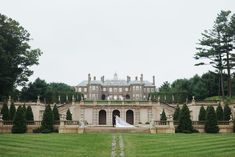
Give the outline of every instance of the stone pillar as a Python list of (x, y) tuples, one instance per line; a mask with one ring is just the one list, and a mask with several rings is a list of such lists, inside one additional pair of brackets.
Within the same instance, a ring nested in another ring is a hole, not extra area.
[(9, 96), (8, 100), (8, 104), (10, 107), (11, 104), (11, 100), (12, 102), (11, 97), (12, 96)]
[(72, 105), (76, 104), (75, 103), (75, 98), (73, 94), (72, 96)]

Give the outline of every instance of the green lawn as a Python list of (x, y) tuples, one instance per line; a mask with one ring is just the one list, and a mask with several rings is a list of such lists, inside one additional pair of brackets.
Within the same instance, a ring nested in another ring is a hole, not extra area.
[[(25, 134), (21, 135), (5, 134), (0, 134), (0, 157), (74, 157), (78, 156), (79, 157), (110, 157), (111, 153), (112, 134)], [(125, 157), (143, 157), (147, 156), (158, 157), (235, 157), (235, 134), (213, 134), (215, 135), (207, 134), (122, 134), (124, 142), (125, 152)]]

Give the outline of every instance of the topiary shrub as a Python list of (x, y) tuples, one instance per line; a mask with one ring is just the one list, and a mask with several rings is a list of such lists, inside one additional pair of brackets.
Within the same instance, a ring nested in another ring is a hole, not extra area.
[(176, 121), (180, 120), (179, 119), (180, 112), (180, 108), (178, 104), (177, 105), (177, 106), (173, 116), (173, 120)]
[(13, 102), (12, 102), (10, 106), (9, 113), (9, 120), (13, 121), (16, 111), (16, 108)]
[(51, 133), (53, 130), (54, 119), (52, 110), (51, 109), (50, 105), (47, 105), (43, 114), (43, 119), (41, 125), (41, 129), (43, 130), (47, 129), (45, 130), (50, 130)]
[(205, 121), (206, 119), (206, 111), (204, 107), (205, 106), (201, 106), (200, 108), (198, 120), (201, 121)]
[(219, 121), (223, 121), (224, 120), (224, 116), (223, 109), (221, 105), (222, 104), (219, 104), (216, 110), (216, 114), (218, 122)]
[(218, 124), (216, 114), (213, 106), (208, 106), (206, 117), (205, 128), (205, 132), (208, 133), (218, 133), (219, 131), (219, 127), (217, 126)]
[(72, 115), (69, 109), (68, 109), (66, 113), (66, 120), (72, 120)]
[(230, 115), (231, 117), (231, 108), (227, 105), (229, 104), (225, 104), (224, 109), (224, 119), (225, 121), (229, 121), (231, 119)]
[(16, 112), (13, 122), (12, 133), (25, 133), (27, 131), (26, 120), (24, 111), (22, 107), (20, 106), (19, 106)]
[(59, 121), (60, 121), (60, 117), (58, 109), (56, 103), (53, 108), (54, 122), (55, 123)]
[(179, 124), (176, 129), (176, 132), (179, 133), (187, 133), (191, 132), (192, 134), (193, 130), (192, 122), (190, 118), (190, 113), (189, 109), (186, 104), (184, 104), (180, 112), (179, 120)]
[(28, 106), (26, 110), (26, 120), (29, 121), (34, 121), (34, 117), (31, 106)]
[(2, 109), (1, 110), (2, 118), (4, 121), (8, 121), (9, 119), (9, 111), (7, 103), (4, 103)]

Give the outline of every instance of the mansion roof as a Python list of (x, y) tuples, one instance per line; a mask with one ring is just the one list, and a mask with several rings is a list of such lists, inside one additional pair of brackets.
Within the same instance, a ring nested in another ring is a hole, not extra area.
[[(91, 79), (90, 84), (94, 84), (104, 86), (128, 86), (136, 84), (143, 84), (145, 86), (154, 86), (151, 82), (147, 81), (142, 81), (138, 80), (130, 81), (127, 82), (126, 80), (107, 80), (103, 81), (99, 80), (92, 80)], [(83, 81), (79, 84), (77, 85), (79, 86), (87, 86), (88, 82), (89, 81)]]
[(139, 80), (138, 81), (138, 77), (135, 78), (135, 80), (130, 80), (132, 79), (128, 76), (127, 75), (127, 79), (118, 79), (118, 77), (116, 73), (115, 72), (113, 79), (109, 79), (105, 80), (103, 75), (100, 80), (96, 80), (96, 76), (92, 81), (90, 74), (88, 74), (88, 80), (83, 81), (79, 84), (77, 85), (81, 87), (82, 86), (87, 86), (89, 84), (93, 85), (110, 86), (123, 86), (138, 85), (142, 85), (146, 86), (155, 87), (155, 78), (153, 75), (153, 82), (148, 81), (144, 80), (143, 81), (143, 77), (142, 73), (141, 76)]

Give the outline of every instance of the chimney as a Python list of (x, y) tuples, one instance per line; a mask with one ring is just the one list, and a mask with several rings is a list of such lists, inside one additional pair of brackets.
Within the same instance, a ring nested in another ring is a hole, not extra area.
[(155, 85), (155, 76), (153, 76), (153, 85)]
[(102, 83), (104, 83), (104, 76), (102, 76), (101, 79)]
[(137, 77), (136, 75), (135, 80), (138, 81), (138, 76)]
[(91, 80), (91, 76), (89, 72), (88, 77), (88, 82), (89, 84)]
[(141, 74), (140, 81), (143, 82), (143, 74)]
[(129, 83), (131, 79), (130, 76), (127, 76), (127, 83)]
[(96, 80), (96, 76), (94, 76), (94, 80)]

